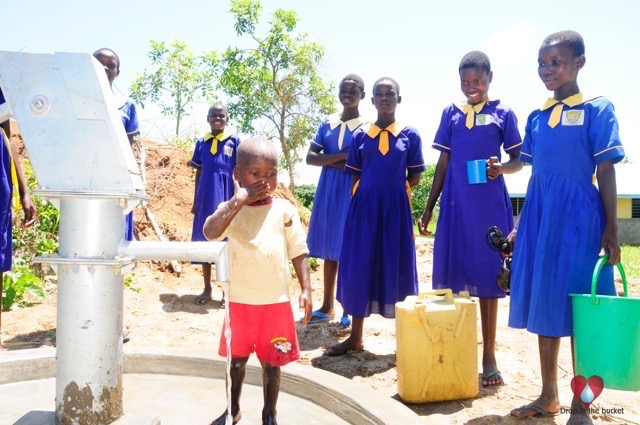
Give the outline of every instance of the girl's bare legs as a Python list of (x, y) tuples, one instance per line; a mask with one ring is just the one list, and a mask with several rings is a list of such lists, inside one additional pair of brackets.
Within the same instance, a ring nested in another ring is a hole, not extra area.
[[(324, 289), (322, 306), (317, 311), (324, 313), (333, 318), (335, 314), (334, 310), (335, 290), (338, 267), (338, 261), (326, 259), (324, 262), (324, 277), (323, 287)], [(343, 311), (343, 317), (348, 317), (348, 315)], [(314, 322), (313, 318), (310, 322)]]
[[(568, 425), (579, 424), (593, 424), (593, 421), (579, 398), (574, 395), (572, 399), (570, 417), (567, 423)], [(575, 354), (574, 339), (575, 338), (571, 337), (571, 341), (572, 363), (574, 376), (576, 375), (575, 360)]]
[(538, 335), (538, 338), (542, 380), (542, 391), (540, 396), (533, 402), (525, 406), (512, 410), (511, 415), (520, 418), (532, 417), (544, 413), (557, 413), (560, 409), (560, 405), (557, 382), (558, 357), (560, 344), (560, 338), (554, 337), (547, 337)]
[(203, 292), (199, 295), (195, 297), (194, 302), (201, 305), (205, 304), (212, 299), (211, 273), (212, 268), (211, 264), (205, 263), (207, 264), (202, 264), (203, 276), (204, 284), (204, 288)]
[(497, 320), (498, 306), (498, 299), (480, 298), (480, 306), (483, 342), (483, 351), (482, 364), (483, 368), (482, 377), (482, 385), (485, 386), (499, 385), (503, 383), (502, 377), (498, 369), (495, 354)]
[(327, 349), (324, 354), (328, 356), (337, 356), (345, 354), (351, 351), (361, 351), (364, 349), (363, 338), (363, 331), (364, 317), (357, 317), (353, 316), (351, 335), (346, 340)]

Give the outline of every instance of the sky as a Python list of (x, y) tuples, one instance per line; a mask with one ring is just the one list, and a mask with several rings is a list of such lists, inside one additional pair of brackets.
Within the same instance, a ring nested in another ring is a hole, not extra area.
[[(463, 55), (472, 50), (483, 50), (490, 58), (494, 75), (489, 93), (490, 99), (499, 99), (515, 110), (522, 135), (528, 114), (554, 94), (547, 91), (537, 75), (537, 53), (542, 40), (553, 32), (569, 29), (577, 31), (584, 37), (587, 62), (577, 81), (585, 95), (604, 95), (614, 104), (620, 125), (621, 138), (630, 162), (640, 163), (640, 137), (633, 129), (631, 78), (628, 74), (640, 69), (640, 56), (637, 43), (640, 39), (640, 2), (633, 0), (609, 0), (606, 5), (600, 0), (539, 0), (527, 2), (508, 0), (469, 1), (379, 0), (358, 1), (338, 0), (307, 1), (263, 0), (262, 20), (266, 23), (276, 8), (295, 10), (300, 18), (297, 29), (325, 47), (326, 55), (319, 72), (337, 87), (341, 78), (350, 73), (360, 74), (365, 81), (367, 94), (359, 109), (366, 117), (376, 119), (369, 99), (373, 82), (381, 76), (391, 76), (400, 84), (402, 101), (397, 110), (398, 120), (416, 127), (422, 136), (425, 162), (435, 163), (439, 155), (431, 146), (443, 109), (447, 104), (464, 100), (459, 84), (458, 65)], [(168, 3), (143, 0), (115, 0), (104, 2), (62, 0), (55, 2), (39, 0), (3, 1), (0, 50), (36, 53), (71, 52), (92, 52), (102, 47), (110, 47), (121, 57), (121, 72), (115, 83), (120, 91), (127, 93), (132, 81), (149, 66), (150, 40), (170, 42), (175, 39), (185, 42), (194, 53), (242, 45), (235, 33), (228, 0), (184, 0)], [(153, 108), (139, 110), (143, 135), (171, 134), (173, 124), (161, 119)], [(208, 131), (205, 117), (207, 104), (195, 104), (193, 114), (182, 123), (185, 131), (196, 134)], [(319, 168), (300, 165), (298, 183), (316, 183)]]

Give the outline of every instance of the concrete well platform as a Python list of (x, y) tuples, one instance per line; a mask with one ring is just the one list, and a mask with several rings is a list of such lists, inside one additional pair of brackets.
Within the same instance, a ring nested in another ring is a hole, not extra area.
[[(125, 349), (123, 385), (125, 415), (113, 425), (173, 425), (208, 424), (226, 409), (225, 373), (227, 365), (213, 352), (163, 349)], [(404, 424), (429, 424), (427, 420), (419, 416), (401, 403), (378, 394), (368, 387), (335, 374), (304, 365), (290, 364), (282, 369), (281, 393), (278, 404), (278, 420), (282, 425)], [(5, 352), (0, 354), (0, 425), (54, 425), (55, 375), (55, 347)], [(243, 418), (240, 424), (259, 424), (262, 405), (262, 379), (260, 364), (252, 357), (248, 365), (241, 403)]]

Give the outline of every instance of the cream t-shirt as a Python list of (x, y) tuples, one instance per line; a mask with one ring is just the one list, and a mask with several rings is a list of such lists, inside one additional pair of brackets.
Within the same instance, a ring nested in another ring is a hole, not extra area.
[[(289, 288), (292, 277), (289, 265), (292, 259), (309, 252), (306, 243), (306, 236), (296, 209), (288, 200), (273, 198), (272, 203), (255, 206), (243, 206), (222, 235), (217, 240), (228, 238), (230, 269), (230, 288), (226, 288), (228, 301), (247, 304), (260, 305), (286, 302), (290, 301)], [(218, 209), (225, 209), (227, 202), (219, 204)]]

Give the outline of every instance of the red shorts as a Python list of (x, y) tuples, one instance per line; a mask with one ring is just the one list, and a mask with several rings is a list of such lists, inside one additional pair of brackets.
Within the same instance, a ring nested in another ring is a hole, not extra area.
[[(260, 361), (276, 367), (280, 367), (298, 359), (300, 355), (292, 308), (290, 302), (264, 305), (253, 305), (229, 302), (228, 306), (230, 318), (230, 326), (232, 334), (231, 341), (232, 358), (240, 358), (249, 357), (254, 351)], [(224, 325), (220, 341), (219, 352), (221, 356), (226, 357), (227, 351), (226, 340), (224, 336), (226, 325)]]

